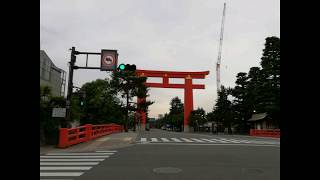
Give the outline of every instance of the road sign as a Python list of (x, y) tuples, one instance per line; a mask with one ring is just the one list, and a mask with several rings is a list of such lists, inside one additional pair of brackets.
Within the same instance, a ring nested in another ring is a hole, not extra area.
[(52, 115), (52, 117), (65, 117), (66, 113), (66, 108), (53, 108)]
[(103, 71), (112, 71), (116, 70), (117, 66), (118, 56), (117, 50), (101, 50), (101, 65), (100, 70)]

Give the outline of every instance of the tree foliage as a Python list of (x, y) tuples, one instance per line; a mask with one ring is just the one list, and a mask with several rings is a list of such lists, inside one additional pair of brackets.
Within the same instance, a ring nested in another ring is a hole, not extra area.
[(197, 109), (192, 111), (189, 116), (188, 119), (188, 124), (196, 129), (200, 126), (205, 125), (203, 124), (207, 123), (207, 119), (206, 114), (203, 108), (197, 108)]
[(81, 91), (85, 92), (85, 103), (81, 114), (82, 116), (80, 121), (82, 125), (88, 123), (93, 124), (116, 123), (121, 123), (123, 120), (123, 115), (124, 111), (121, 106), (120, 101), (108, 79), (103, 80), (98, 78), (97, 80), (90, 82), (86, 83), (81, 87)]
[[(254, 110), (258, 113), (267, 113), (273, 121), (274, 124), (280, 124), (280, 39), (277, 37), (267, 37), (260, 63), (261, 67), (251, 67), (248, 73), (243, 72), (239, 72), (236, 77), (236, 87), (227, 89), (223, 87), (219, 93), (218, 91), (218, 98), (214, 110), (207, 115), (209, 121), (222, 122), (224, 126), (228, 127), (236, 125), (240, 131), (248, 131), (249, 128), (247, 120), (252, 116)], [(232, 101), (227, 99), (230, 94), (235, 99)]]
[(52, 96), (51, 92), (51, 88), (47, 86), (40, 86), (40, 143), (53, 144), (57, 144), (58, 130), (60, 126), (63, 122), (64, 118), (60, 118), (52, 117), (52, 109), (58, 107), (65, 107), (65, 102), (66, 102), (64, 97), (58, 97)]

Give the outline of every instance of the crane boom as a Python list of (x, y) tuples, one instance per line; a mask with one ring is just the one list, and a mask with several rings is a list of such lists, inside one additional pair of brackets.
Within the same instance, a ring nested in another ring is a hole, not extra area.
[(220, 35), (219, 49), (218, 53), (218, 57), (216, 65), (216, 71), (217, 87), (217, 91), (220, 91), (220, 86), (221, 88), (220, 81), (220, 72), (221, 56), (222, 51), (223, 35), (224, 29), (225, 15), (226, 7), (226, 3), (224, 3), (223, 13), (222, 20)]

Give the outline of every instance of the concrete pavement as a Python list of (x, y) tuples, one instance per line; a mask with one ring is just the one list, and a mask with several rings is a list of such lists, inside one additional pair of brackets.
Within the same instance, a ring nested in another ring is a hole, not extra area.
[[(265, 139), (257, 137), (232, 135), (209, 135), (190, 133), (171, 132), (162, 130), (152, 129), (150, 131), (121, 133), (108, 135), (92, 141), (76, 145), (66, 149), (62, 149), (43, 147), (40, 157), (40, 165), (41, 179), (51, 179), (96, 180), (106, 179), (123, 180), (135, 180), (148, 179), (152, 180), (169, 179), (167, 180), (182, 179), (190, 180), (199, 179), (210, 180), (214, 179), (221, 180), (267, 180), (271, 179), (275, 180), (280, 179), (280, 140), (272, 138)], [(221, 138), (225, 140), (236, 139), (243, 142), (248, 141), (271, 142), (276, 144), (269, 146), (249, 146), (251, 144), (231, 145), (231, 140), (225, 144), (210, 144), (204, 147), (205, 143), (197, 142), (195, 140), (207, 139), (209, 140)], [(155, 144), (149, 143), (137, 143), (142, 138), (149, 140), (161, 140), (161, 138), (167, 139), (175, 141), (184, 139), (193, 140), (192, 145), (181, 145), (182, 142), (169, 144), (165, 143), (159, 143)]]
[[(99, 165), (79, 177), (78, 180), (98, 180), (102, 179), (127, 180), (139, 180), (143, 179), (156, 180), (166, 179), (171, 180), (179, 179), (190, 180), (198, 179), (209, 180), (271, 180), (275, 180), (280, 179), (280, 148), (273, 146), (251, 146), (247, 145), (239, 146), (230, 146), (226, 145), (216, 146), (202, 146), (198, 145), (190, 146), (182, 146), (163, 144), (136, 144), (136, 145), (119, 149), (117, 154), (100, 163)], [(173, 138), (186, 137), (187, 134), (162, 131), (151, 131), (153, 130), (140, 133), (137, 139), (141, 137), (153, 137), (159, 139), (162, 137)], [(188, 138), (199, 138), (203, 137), (195, 134), (189, 134)]]
[(112, 134), (105, 136), (86, 142), (71, 146), (69, 148), (61, 149), (51, 145), (52, 146), (40, 146), (40, 154), (43, 154), (55, 152), (84, 152), (102, 150), (109, 150), (116, 149), (129, 146), (132, 146), (135, 141), (138, 134), (138, 132), (128, 131), (130, 132), (125, 132)]

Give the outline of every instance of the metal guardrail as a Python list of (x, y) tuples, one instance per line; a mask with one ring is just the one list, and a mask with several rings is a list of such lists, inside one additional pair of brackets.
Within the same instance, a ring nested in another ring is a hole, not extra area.
[(123, 126), (115, 124), (111, 123), (113, 124), (94, 125), (90, 124), (86, 124), (86, 125), (74, 128), (60, 128), (59, 131), (59, 142), (58, 147), (61, 148), (66, 148), (72, 145), (77, 144), (84, 142), (86, 142), (96, 138), (114, 133), (121, 132), (123, 131)]

